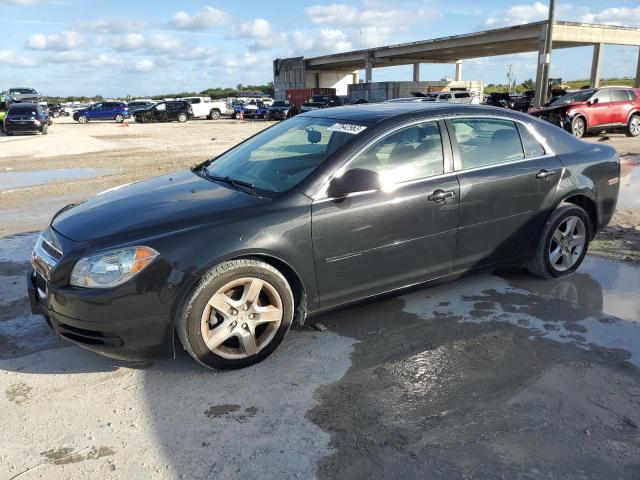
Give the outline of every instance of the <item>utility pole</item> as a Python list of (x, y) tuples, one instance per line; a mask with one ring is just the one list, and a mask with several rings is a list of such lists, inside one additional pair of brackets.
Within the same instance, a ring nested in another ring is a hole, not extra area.
[(555, 17), (555, 0), (550, 0), (549, 7), (549, 12), (547, 26), (545, 34), (545, 43), (544, 58), (539, 60), (543, 65), (543, 72), (541, 89), (540, 94), (540, 105), (544, 105), (546, 103), (548, 95), (550, 62), (551, 57), (552, 45), (553, 29)]
[(508, 69), (506, 77), (507, 77), (508, 81), (508, 92), (511, 92), (512, 90), (512, 69), (513, 65), (509, 64), (511, 65), (507, 65), (507, 69)]

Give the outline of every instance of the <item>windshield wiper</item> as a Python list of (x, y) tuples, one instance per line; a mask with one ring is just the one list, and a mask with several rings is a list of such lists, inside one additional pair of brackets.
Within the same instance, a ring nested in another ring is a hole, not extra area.
[(221, 181), (231, 185), (234, 189), (238, 190), (243, 191), (252, 195), (259, 196), (255, 190), (255, 184), (241, 180), (231, 178), (230, 176), (218, 176), (210, 174), (205, 168), (200, 169), (204, 175), (208, 178), (215, 181)]

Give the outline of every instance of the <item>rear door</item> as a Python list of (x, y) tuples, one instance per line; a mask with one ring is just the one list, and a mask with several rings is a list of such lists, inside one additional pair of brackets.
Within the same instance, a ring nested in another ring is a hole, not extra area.
[(611, 115), (610, 122), (621, 125), (627, 123), (628, 117), (633, 107), (629, 90), (625, 89), (611, 89)]
[(367, 169), (378, 173), (382, 186), (381, 190), (356, 193), (341, 199), (328, 198), (323, 193), (314, 202), (312, 208), (312, 231), (316, 269), (321, 307), (328, 307), (429, 279), (446, 275), (451, 271), (453, 247), (458, 220), (458, 182), (451, 168), (450, 146), (444, 122), (430, 121), (402, 127), (379, 138), (340, 170)]
[(459, 226), (454, 257), (454, 271), (461, 271), (479, 267), (530, 253), (535, 248), (538, 231), (548, 215), (561, 174), (562, 166), (558, 159), (544, 148), (527, 126), (509, 119), (486, 117), (456, 118), (447, 120), (453, 145), (455, 167), (460, 186)]

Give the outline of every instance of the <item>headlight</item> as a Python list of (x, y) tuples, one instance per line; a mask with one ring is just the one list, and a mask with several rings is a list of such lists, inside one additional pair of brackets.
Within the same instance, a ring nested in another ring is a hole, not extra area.
[(139, 246), (124, 248), (90, 256), (83, 258), (76, 263), (71, 273), (70, 284), (77, 287), (100, 288), (108, 288), (120, 285), (136, 275), (146, 267), (158, 256), (158, 252), (148, 247)]

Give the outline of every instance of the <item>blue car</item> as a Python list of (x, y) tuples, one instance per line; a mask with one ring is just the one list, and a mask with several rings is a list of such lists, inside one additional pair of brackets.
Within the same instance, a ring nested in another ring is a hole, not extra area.
[(91, 120), (114, 120), (118, 123), (121, 123), (130, 117), (129, 111), (126, 103), (120, 102), (98, 102), (84, 109), (78, 110), (73, 113), (73, 119), (82, 124), (84, 124)]

